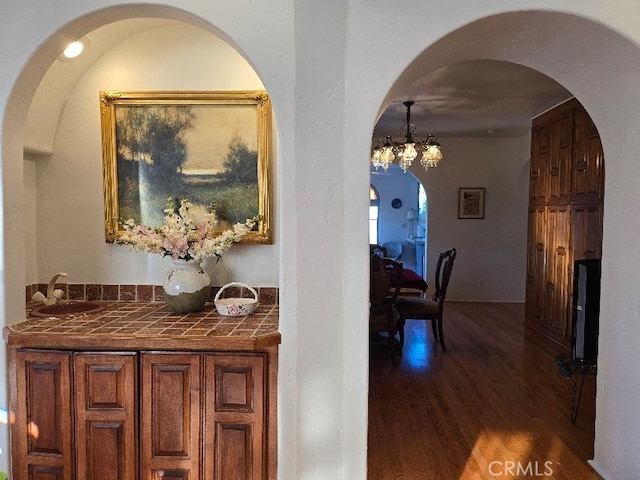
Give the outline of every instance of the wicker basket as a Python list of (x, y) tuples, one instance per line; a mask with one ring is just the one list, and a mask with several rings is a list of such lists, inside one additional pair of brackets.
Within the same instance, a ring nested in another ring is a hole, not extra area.
[[(255, 289), (245, 284), (238, 282), (231, 282), (220, 288), (214, 299), (214, 303), (219, 314), (225, 316), (244, 316), (254, 313), (258, 305), (258, 295)], [(254, 298), (220, 298), (221, 294), (229, 287), (240, 287), (248, 289), (253, 294)]]

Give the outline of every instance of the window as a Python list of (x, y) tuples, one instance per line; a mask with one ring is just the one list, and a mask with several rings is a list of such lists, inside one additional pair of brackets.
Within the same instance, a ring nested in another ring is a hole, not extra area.
[(378, 228), (379, 206), (379, 202), (380, 204), (378, 193), (373, 185), (370, 185), (370, 197), (369, 220), (369, 244), (378, 244)]

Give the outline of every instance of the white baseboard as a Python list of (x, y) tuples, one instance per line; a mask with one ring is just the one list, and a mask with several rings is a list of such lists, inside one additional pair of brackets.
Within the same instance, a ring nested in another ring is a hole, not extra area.
[(605, 473), (604, 472), (598, 464), (592, 459), (593, 460), (588, 460), (587, 462), (595, 471), (597, 473), (604, 479), (602, 480), (614, 480), (610, 476)]

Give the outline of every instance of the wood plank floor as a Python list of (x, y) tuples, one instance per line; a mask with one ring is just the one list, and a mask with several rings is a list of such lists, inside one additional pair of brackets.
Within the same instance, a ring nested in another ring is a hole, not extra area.
[(524, 326), (524, 309), (523, 304), (446, 302), (444, 328), (447, 351), (443, 352), (433, 339), (430, 323), (417, 320), (407, 320), (405, 347), (400, 362), (393, 366), (388, 351), (372, 345), (370, 357), (368, 460), (368, 480), (420, 480), (536, 478), (550, 478), (562, 480), (601, 479), (586, 463), (593, 455), (595, 397), (595, 377), (586, 377), (577, 423), (570, 423), (572, 381), (559, 375), (555, 362), (556, 355), (564, 352), (560, 346)]

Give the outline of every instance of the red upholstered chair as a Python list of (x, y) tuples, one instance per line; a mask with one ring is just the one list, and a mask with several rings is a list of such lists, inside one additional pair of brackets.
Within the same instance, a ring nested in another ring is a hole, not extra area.
[(442, 323), (445, 298), (455, 258), (457, 253), (455, 248), (440, 254), (436, 268), (435, 283), (435, 292), (432, 299), (409, 297), (399, 297), (396, 301), (394, 305), (399, 315), (398, 324), (400, 343), (401, 349), (404, 342), (404, 326), (407, 319), (422, 319), (431, 321), (434, 338), (438, 339), (443, 350), (446, 351), (443, 333), (443, 327)]

